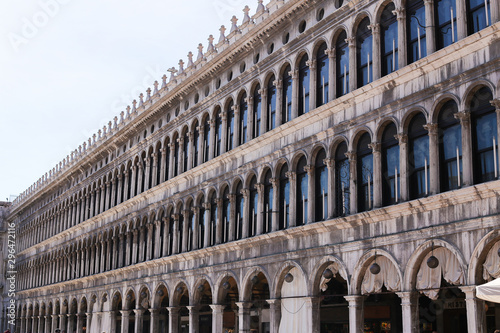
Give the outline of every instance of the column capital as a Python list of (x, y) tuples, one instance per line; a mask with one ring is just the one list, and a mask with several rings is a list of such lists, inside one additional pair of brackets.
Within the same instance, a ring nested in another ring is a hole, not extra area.
[(418, 292), (414, 291), (409, 291), (405, 292), (396, 292), (396, 294), (400, 299), (401, 297), (401, 305), (403, 306), (407, 305), (409, 305), (407, 306), (416, 304), (416, 301), (419, 296)]
[(320, 297), (305, 297), (302, 299), (304, 299), (306, 306), (312, 307), (316, 305), (320, 305), (319, 304), (321, 300)]
[(244, 198), (247, 199), (250, 195), (250, 190), (245, 188), (244, 189), (240, 189), (242, 190), (240, 191)]
[(143, 309), (133, 309), (134, 314), (137, 316), (142, 316), (144, 314), (145, 310)]
[(380, 142), (373, 142), (369, 144), (368, 143), (368, 147), (375, 153), (379, 153), (381, 150), (381, 146)]
[(368, 30), (369, 28), (372, 32), (372, 34), (379, 34), (380, 32), (380, 24), (378, 23), (375, 23), (368, 25)]
[(240, 310), (246, 310), (251, 308), (253, 304), (252, 302), (235, 302), (236, 306), (237, 304), (238, 310), (242, 309)]
[(344, 296), (344, 300), (345, 298), (349, 303), (349, 307), (355, 306), (359, 306), (362, 301), (363, 301), (364, 297), (365, 296), (359, 295), (347, 295), (349, 296)]
[(213, 312), (216, 313), (223, 313), (224, 309), (225, 309), (225, 305), (211, 304), (209, 305)]
[(295, 80), (299, 78), (299, 71), (297, 70), (293, 70), (288, 73), (292, 78), (292, 80)]
[(291, 180), (295, 180), (296, 173), (293, 171), (289, 171), (285, 173), (285, 176)]
[(350, 48), (354, 48), (356, 45), (355, 40), (356, 42), (356, 38), (354, 37), (349, 37), (345, 39), (345, 41), (348, 45)]
[(256, 183), (255, 185), (255, 189), (256, 189), (259, 195), (263, 193), (264, 192), (264, 188), (265, 188), (264, 184), (260, 183)]
[(326, 158), (328, 159), (324, 159), (323, 162), (327, 167), (328, 168), (333, 168), (335, 164), (335, 160), (332, 158)]
[(325, 51), (325, 55), (326, 55), (330, 58), (335, 58), (336, 56), (336, 50), (334, 47), (330, 49), (326, 49)]
[(270, 178), (270, 181), (273, 187), (274, 188), (278, 187), (279, 183), (279, 179), (277, 178)]
[(345, 155), (351, 163), (352, 162), (356, 160), (356, 153), (353, 151), (349, 151), (345, 153)]
[(465, 293), (466, 297), (466, 299), (476, 299), (476, 286), (460, 286), (459, 289), (463, 291)]
[(310, 177), (311, 175), (312, 177), (315, 167), (314, 165), (306, 165), (304, 168), (304, 169)]
[(428, 131), (430, 135), (437, 135), (438, 125), (439, 124), (433, 123), (429, 123), (422, 126)]
[(316, 68), (316, 59), (312, 58), (314, 59), (311, 59), (306, 61), (306, 65), (311, 69), (309, 70), (315, 70)]
[(405, 133), (400, 133), (395, 135), (394, 136), (397, 141), (398, 139), (399, 144), (406, 144), (408, 141), (408, 135)]
[(490, 104), (495, 107), (497, 112), (500, 112), (500, 99), (498, 98), (496, 99), (494, 99), (490, 101)]
[(177, 315), (180, 309), (178, 308), (180, 307), (166, 307), (167, 311), (168, 310), (170, 315)]
[(280, 79), (273, 81), (273, 85), (278, 89), (281, 89), (283, 84), (282, 80)]
[(461, 124), (465, 124), (469, 123), (470, 119), (470, 112), (464, 111), (460, 112), (458, 112), (454, 114), (454, 118), (459, 120)]
[(279, 299), (270, 299), (265, 301), (271, 306), (279, 306), (281, 304), (281, 300)]
[(392, 12), (395, 16), (396, 14), (397, 20), (405, 20), (406, 18), (406, 11), (404, 7), (399, 7), (392, 11)]
[(211, 208), (211, 204), (208, 202), (204, 202), (202, 205), (204, 209), (209, 210)]

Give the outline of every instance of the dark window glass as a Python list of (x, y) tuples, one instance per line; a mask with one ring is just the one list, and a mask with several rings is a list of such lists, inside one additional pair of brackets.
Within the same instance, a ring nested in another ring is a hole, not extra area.
[(190, 146), (189, 141), (189, 135), (187, 131), (187, 129), (183, 137), (183, 172), (187, 171), (188, 169), (188, 159), (190, 151), (189, 146)]
[(174, 137), (174, 173), (174, 177), (178, 175), (179, 173), (179, 143), (176, 137)]
[(395, 11), (395, 7), (393, 3), (389, 3), (385, 8), (382, 14), (380, 26), (381, 38), (381, 64), (382, 76), (386, 75), (398, 69), (398, 35), (397, 18), (393, 11)]
[(440, 183), (441, 192), (455, 189), (461, 186), (462, 172), (462, 143), (461, 126), (459, 120), (455, 118), (455, 115), (458, 110), (456, 103), (454, 101), (450, 100), (441, 107), (438, 119), (439, 133)]
[(227, 119), (227, 134), (226, 151), (229, 151), (233, 149), (233, 143), (235, 124), (235, 120), (233, 106), (233, 102), (231, 101), (228, 105), (226, 109)]
[(383, 205), (390, 205), (398, 202), (400, 195), (399, 188), (400, 190), (400, 167), (399, 156), (400, 152), (399, 147), (399, 143), (395, 137), (397, 134), (397, 130), (395, 125), (391, 122), (385, 129), (382, 136), (381, 148), (382, 164), (382, 193)]
[(327, 52), (327, 47), (326, 43), (323, 43), (318, 49), (316, 56), (316, 90), (317, 94), (316, 99), (316, 106), (320, 106), (327, 103), (329, 99), (328, 93), (329, 81), (329, 60)]
[(315, 220), (318, 221), (326, 220), (328, 217), (328, 170), (324, 162), (326, 155), (325, 151), (322, 148), (318, 153), (316, 157), (314, 173), (315, 179)]
[(217, 202), (217, 198), (215, 192), (214, 192), (210, 200), (210, 223), (208, 233), (209, 231), (209, 245), (212, 246), (216, 244), (217, 226), (218, 207)]
[(338, 37), (335, 48), (336, 52), (336, 96), (339, 97), (348, 93), (349, 91), (349, 49), (347, 41), (346, 42), (347, 36), (343, 30)]
[(282, 81), (283, 86), (282, 87), (283, 96), (282, 97), (282, 123), (285, 123), (291, 120), (292, 100), (292, 78), (290, 75), (291, 68), (288, 64), (283, 72)]
[(254, 88), (253, 99), (253, 130), (251, 136), (253, 138), (257, 137), (261, 135), (261, 131), (262, 109), (262, 101), (260, 93), (260, 89), (261, 89), (260, 85), (258, 85)]
[(276, 128), (276, 107), (277, 103), (276, 96), (276, 88), (274, 84), (275, 79), (274, 75), (269, 79), (267, 87), (267, 126), (266, 130), (271, 130), (275, 128)]
[(198, 159), (199, 151), (198, 147), (199, 143), (199, 139), (200, 135), (198, 123), (196, 122), (194, 126), (193, 127), (193, 156), (192, 167), (196, 167), (198, 164)]
[(290, 184), (288, 178), (286, 174), (288, 171), (288, 167), (285, 163), (281, 168), (279, 180), (279, 205), (278, 209), (279, 213), (279, 230), (285, 229), (289, 227), (289, 222), (290, 217), (289, 212), (290, 198), (289, 193), (290, 195)]
[(296, 193), (296, 226), (302, 225), (307, 223), (308, 217), (308, 175), (306, 169), (307, 162), (305, 157), (301, 157), (297, 165), (296, 180), (297, 178)]
[(335, 180), (336, 216), (344, 216), (349, 214), (350, 210), (350, 169), (349, 160), (346, 155), (347, 151), (347, 144), (343, 141), (337, 148), (335, 154)]
[(408, 63), (414, 62), (427, 55), (426, 48), (425, 12), (424, 1), (422, 0), (412, 0), (407, 3), (407, 9), (406, 13), (407, 19), (407, 34), (408, 56)]
[(373, 73), (372, 69), (373, 65), (373, 57), (372, 53), (373, 49), (372, 44), (372, 36), (371, 31), (368, 27), (370, 23), (368, 18), (364, 18), (360, 23), (357, 30), (356, 35), (356, 40), (357, 52), (356, 56), (357, 62), (357, 88), (361, 87), (373, 81)]
[(248, 119), (248, 111), (247, 96), (244, 92), (240, 98), (239, 108), (240, 118), (239, 130), (240, 128), (239, 138), (238, 143), (239, 141), (239, 146), (247, 142)]
[(308, 64), (308, 56), (304, 55), (301, 60), (299, 64), (299, 97), (298, 114), (299, 116), (308, 112), (309, 112), (309, 104), (310, 76), (310, 72)]
[(264, 205), (263, 228), (263, 233), (269, 233), (272, 229), (272, 222), (273, 200), (273, 187), (271, 181), (272, 176), (270, 170), (268, 170), (264, 178)]
[(184, 216), (182, 206), (181, 206), (179, 210), (179, 212), (178, 217), (179, 217), (178, 221), (177, 232), (177, 242), (178, 240), (177, 249), (177, 253), (181, 253), (182, 251), (183, 238), (184, 222)]
[(209, 214), (208, 213), (205, 209), (203, 203), (204, 203), (204, 199), (202, 196), (200, 199), (200, 204), (198, 218), (197, 224), (198, 230), (198, 238), (197, 242), (198, 246), (198, 249), (204, 248), (204, 242), (206, 229), (205, 226), (205, 214)]
[(490, 1), (478, 0), (466, 0), (467, 9), (467, 13), (468, 33), (469, 35), (479, 31), (483, 29), (491, 24), (491, 12)]
[(231, 212), (231, 208), (229, 196), (229, 190), (226, 186), (226, 188), (223, 193), (223, 199), (222, 197), (223, 202), (222, 223), (221, 222), (222, 232), (222, 243), (226, 243), (228, 241), (229, 237), (229, 229)]
[(429, 142), (428, 131), (425, 129), (426, 119), (422, 113), (418, 113), (410, 122), (408, 130), (408, 169), (409, 173), (408, 177), (409, 181), (409, 189), (410, 199), (415, 199), (426, 196), (429, 192), (430, 181), (429, 178)]
[(436, 47), (438, 50), (454, 43), (457, 39), (457, 31), (456, 8), (456, 4), (455, 0), (434, 0), (434, 7), (435, 25)]
[(236, 207), (235, 215), (236, 214), (235, 218), (234, 239), (237, 240), (242, 239), (243, 223), (244, 201), (243, 194), (241, 193), (242, 191), (242, 185), (243, 184), (239, 183), (236, 188), (236, 193), (235, 197), (236, 201), (235, 203)]
[(372, 208), (373, 196), (373, 157), (370, 145), (371, 141), (369, 133), (364, 133), (359, 140), (357, 146), (357, 172), (358, 194), (358, 211), (360, 212), (369, 210)]
[(221, 152), (222, 144), (222, 120), (220, 114), (220, 109), (217, 109), (215, 113), (216, 117), (215, 118), (215, 140), (214, 155), (215, 157), (220, 156)]
[(258, 193), (256, 187), (256, 178), (252, 177), (249, 187), (249, 205), (248, 228), (248, 233), (249, 237), (255, 236), (257, 233), (257, 221), (258, 197)]
[(208, 118), (208, 115), (205, 119), (204, 123), (203, 140), (202, 153), (203, 151), (203, 161), (206, 162), (209, 160), (210, 140), (210, 130), (211, 132), (209, 116)]

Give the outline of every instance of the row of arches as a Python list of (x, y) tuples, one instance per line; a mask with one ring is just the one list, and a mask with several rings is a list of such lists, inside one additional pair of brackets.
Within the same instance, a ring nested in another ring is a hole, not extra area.
[[(394, 330), (403, 331), (404, 317), (415, 318), (420, 328), (431, 327), (436, 330), (450, 324), (447, 320), (446, 302), (463, 303), (467, 300), (482, 303), (474, 297), (474, 285), (497, 276), (500, 272), (492, 263), (497, 263), (500, 245), (498, 229), (485, 236), (473, 251), (471, 262), (467, 262), (456, 246), (438, 238), (420, 244), (405, 265), (383, 248), (376, 248), (360, 254), (355, 265), (344, 262), (340, 257), (333, 255), (315, 258), (312, 262), (286, 261), (273, 265), (259, 265), (219, 271), (214, 273), (200, 272), (194, 275), (174, 277), (136, 286), (92, 292), (88, 295), (66, 296), (52, 300), (26, 301), (18, 309), (21, 331), (51, 332), (50, 327), (66, 328), (70, 331), (107, 330), (119, 332), (139, 332), (184, 332), (183, 327), (190, 327), (189, 332), (219, 332), (223, 328), (242, 332), (248, 330), (277, 332), (277, 328), (286, 329), (289, 320), (299, 325), (293, 332), (311, 328), (311, 332), (348, 326), (388, 322)], [(469, 328), (487, 329), (480, 316), (486, 316), (488, 311), (481, 313), (478, 320), (465, 314), (474, 303), (467, 301), (467, 309), (461, 307), (457, 318), (463, 318)], [(500, 310), (491, 302), (493, 321), (500, 321)], [(373, 311), (383, 312), (392, 307), (391, 311), (379, 318), (372, 318)], [(438, 259), (437, 268), (429, 265), (431, 255)], [(347, 308), (360, 306), (365, 311), (351, 312)], [(466, 332), (465, 327), (456, 327), (455, 332)], [(297, 312), (292, 310), (297, 303), (303, 304)], [(352, 316), (361, 316), (355, 321), (345, 320)], [(290, 294), (290, 288), (299, 288), (295, 294)]]

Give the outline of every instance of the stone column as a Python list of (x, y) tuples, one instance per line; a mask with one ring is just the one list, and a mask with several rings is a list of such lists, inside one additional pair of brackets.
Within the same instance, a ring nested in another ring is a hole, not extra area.
[[(145, 191), (145, 187), (143, 185), (144, 169), (143, 165), (139, 159), (137, 166), (137, 178), (136, 193), (137, 195)], [(145, 186), (145, 181), (144, 184)]]
[(436, 51), (436, 47), (434, 31), (435, 28), (434, 23), (434, 0), (424, 0), (425, 10), (425, 15), (426, 37), (426, 41), (427, 55), (429, 55)]
[(287, 219), (286, 215), (286, 211), (284, 212), (285, 216), (285, 229), (288, 220), (288, 226), (292, 227), (296, 226), (297, 216), (297, 211), (296, 207), (298, 203), (297, 196), (296, 198), (297, 190), (297, 181), (296, 172), (292, 171), (289, 171), (285, 174), (288, 179), (290, 184), (289, 203), (288, 202), (289, 208), (289, 214)]
[(200, 208), (195, 206), (196, 207), (192, 207), (191, 211), (193, 215), (193, 222), (194, 220), (192, 227), (192, 243), (191, 250), (196, 250), (200, 247), (198, 247), (200, 241), (199, 239), (201, 236), (199, 232), (199, 223), (200, 217), (199, 219), (200, 212)]
[(349, 191), (350, 191), (349, 195), (350, 213), (353, 214), (357, 213), (357, 189), (356, 185), (357, 173), (357, 156), (355, 152), (350, 151), (345, 154), (349, 161), (349, 170), (350, 174), (349, 183), (350, 181), (349, 187)]
[(212, 332), (222, 332), (223, 326), (223, 315), (225, 306), (223, 305), (210, 305), (210, 306), (212, 310)]
[(491, 17), (491, 21), (490, 25), (492, 25), (500, 21), (500, 2), (498, 1), (491, 1), (490, 4)]
[(320, 299), (317, 297), (306, 297), (304, 299), (308, 317), (310, 318), (310, 322), (309, 323), (311, 326), (307, 328), (307, 332), (316, 333), (320, 333)]
[(128, 231), (130, 232), (127, 232), (125, 237), (124, 238), (126, 237), (126, 241), (124, 242), (125, 250), (125, 257), (124, 266), (126, 266), (131, 265), (132, 251), (132, 232)]
[(435, 194), (439, 193), (440, 186), (439, 183), (439, 159), (438, 136), (438, 125), (433, 123), (428, 124), (423, 127), (428, 130), (429, 138), (429, 172), (430, 190), (430, 194)]
[(159, 328), (160, 330), (159, 323), (159, 309), (149, 309), (150, 313), (150, 332), (142, 332), (145, 333), (159, 333)]
[(400, 133), (395, 136), (399, 143), (400, 153), (400, 158), (399, 162), (400, 162), (399, 168), (400, 170), (399, 174), (400, 192), (400, 201), (407, 201), (409, 197), (408, 182), (408, 157), (408, 136), (404, 133)]
[(419, 332), (419, 315), (418, 298), (419, 296), (417, 292), (398, 292), (397, 295), (401, 298), (402, 316), (402, 325), (403, 333), (415, 333)]
[(150, 181), (151, 171), (152, 166), (151, 165), (151, 160), (148, 155), (147, 157), (143, 160), (144, 162), (145, 170), (144, 175), (145, 179), (144, 180), (144, 188), (141, 190), (146, 191), (151, 187)]
[(234, 127), (233, 144), (233, 148), (237, 147), (240, 145), (240, 141), (241, 131), (242, 130), (241, 125), (241, 120), (240, 109), (238, 104), (236, 104), (232, 106), (232, 110), (234, 111)]
[(138, 230), (133, 230), (132, 233), (132, 251), (131, 256), (132, 254), (131, 263), (132, 265), (137, 263), (138, 261)]
[(276, 231), (279, 230), (279, 207), (278, 209), (279, 203), (279, 179), (277, 178), (272, 178), (270, 179), (273, 189), (273, 193), (272, 216), (272, 231)]
[(67, 332), (73, 332), (74, 323), (75, 319), (75, 315), (73, 314), (68, 314), (68, 319)]
[(316, 195), (315, 169), (315, 165), (306, 165), (305, 167), (308, 177), (308, 188), (307, 211), (308, 211), (307, 220), (303, 224), (308, 224), (318, 220), (315, 215), (316, 211), (315, 209), (316, 199)]
[(171, 333), (178, 333), (179, 331), (179, 308), (175, 307), (166, 307), (169, 312), (169, 327), (168, 332)]
[(51, 326), (51, 319), (52, 319), (50, 315), (46, 315), (45, 317), (44, 315), (44, 320), (45, 324), (44, 331), (42, 332), (50, 333), (52, 331)]
[(211, 204), (204, 201), (203, 206), (205, 210), (204, 220), (205, 228), (205, 232), (203, 242), (203, 247), (207, 247), (210, 246), (211, 229), (210, 225), (211, 219)]
[(373, 202), (371, 207), (368, 207), (368, 209), (373, 208), (377, 208), (382, 206), (382, 165), (381, 148), (381, 144), (378, 142), (374, 142), (368, 145), (372, 149), (373, 159)]
[(197, 143), (198, 156), (197, 165), (200, 165), (204, 163), (204, 155), (206, 150), (205, 147), (205, 129), (202, 123), (196, 128), (199, 130), (199, 134)]
[(67, 329), (67, 325), (66, 316), (65, 314), (60, 314), (59, 317), (60, 321), (59, 319), (59, 328), (61, 329), (61, 333), (62, 331)]
[(137, 169), (138, 169), (136, 165), (134, 163), (131, 168), (131, 176), (130, 174), (131, 179), (130, 194), (128, 197), (128, 200), (136, 195), (136, 185)]
[(195, 142), (194, 141), (194, 131), (193, 133), (192, 131), (188, 133), (189, 142), (186, 143), (184, 143), (188, 145), (188, 155), (187, 170), (183, 170), (186, 171), (190, 170), (193, 167)]
[[(247, 103), (247, 133), (246, 135), (245, 142), (249, 142), (251, 140), (255, 137), (254, 134), (256, 134), (255, 125), (254, 125), (256, 121), (256, 114), (254, 114), (254, 101), (253, 96), (249, 95), (245, 100)], [(262, 112), (261, 115), (262, 117)]]
[[(134, 309), (135, 317), (134, 324), (135, 330), (134, 328), (134, 333), (143, 333), (143, 317), (144, 311), (143, 309)], [(148, 333), (146, 332), (144, 332), (144, 333)]]
[[(87, 312), (86, 315), (86, 332), (90, 332), (91, 325), (92, 321), (92, 315), (94, 315), (90, 312)], [(115, 324), (116, 319), (115, 314), (114, 312), (111, 312), (112, 325)]]
[(160, 171), (160, 183), (163, 183), (166, 179), (165, 175), (166, 173), (166, 159), (167, 161), (166, 151), (165, 147), (164, 147), (160, 149), (161, 154)]
[[(163, 232), (163, 241), (162, 256), (165, 257), (170, 253), (168, 253), (169, 249), (169, 240), (171, 236), (169, 234), (169, 229), (170, 223), (172, 223), (171, 219), (167, 217), (164, 217), (162, 221), (164, 225)], [(173, 237), (172, 235), (172, 239), (173, 241)]]
[(316, 108), (317, 102), (317, 79), (318, 81), (317, 73), (316, 68), (317, 70), (317, 62), (314, 54), (313, 54), (310, 60), (309, 59), (306, 63), (309, 68), (310, 75), (309, 86), (309, 110), (312, 110)]
[(289, 72), (289, 74), (292, 79), (292, 96), (291, 115), (291, 119), (288, 119), (289, 121), (298, 117), (299, 95), (299, 72), (300, 71), (291, 69), (293, 70)]
[(122, 176), (120, 171), (119, 171), (114, 181), (113, 186), (113, 192), (117, 194), (112, 194), (114, 202), (113, 206), (120, 204), (122, 201), (122, 189), (124, 185), (122, 181)]
[(198, 333), (199, 331), (199, 311), (197, 306), (187, 306), (187, 307), (189, 311), (189, 333)]
[(220, 115), (222, 120), (221, 129), (221, 143), (219, 155), (221, 155), (227, 151), (227, 139), (228, 141), (227, 132), (228, 125), (227, 122), (227, 114), (225, 111), (221, 111), (221, 115)]
[(335, 198), (336, 194), (335, 189), (335, 161), (332, 157), (331, 159), (324, 159), (323, 162), (327, 167), (328, 179), (327, 190), (328, 188), (327, 205), (327, 211), (328, 215), (324, 219), (331, 219), (334, 217), (335, 207)]
[(271, 299), (266, 301), (270, 304), (270, 333), (279, 333), (279, 326), (281, 318), (281, 301), (278, 299)]
[(237, 305), (238, 309), (238, 333), (249, 333), (250, 331), (250, 308), (253, 304), (249, 302), (236, 302), (235, 304)]
[(258, 183), (255, 186), (258, 196), (258, 205), (256, 208), (257, 215), (257, 219), (256, 224), (257, 222), (256, 231), (256, 235), (259, 235), (263, 233), (264, 221), (264, 217), (266, 213), (267, 215), (266, 209), (264, 203), (264, 192), (265, 188), (264, 184)]
[[(95, 199), (94, 201), (95, 196), (95, 192), (93, 190), (90, 195), (90, 210), (88, 218), (90, 218), (94, 216), (94, 209)], [(64, 229), (68, 228), (67, 227), (66, 222), (65, 225)]]
[(185, 210), (182, 212), (183, 216), (183, 232), (182, 239), (183, 243), (181, 244), (182, 252), (186, 252), (190, 250), (189, 245), (188, 247), (189, 241), (189, 230), (188, 226), (190, 222), (190, 212), (189, 210)]
[[(153, 163), (152, 167), (150, 169), (152, 173), (150, 188), (154, 187), (159, 184), (158, 183), (159, 178), (158, 177), (158, 172), (161, 172), (161, 168), (162, 167), (158, 168), (158, 153), (154, 152), (152, 155), (153, 159), (152, 163)], [(160, 176), (161, 178), (161, 173)]]
[(328, 56), (329, 66), (329, 78), (328, 95), (328, 99), (325, 103), (329, 102), (335, 98), (336, 78), (336, 55), (335, 48), (333, 48), (325, 50), (325, 54), (329, 55)]
[[(114, 198), (115, 188), (114, 183), (114, 179), (111, 180), (113, 181), (110, 181), (106, 182), (106, 194), (104, 210), (108, 210), (110, 207), (112, 202), (112, 198)], [(111, 191), (111, 184), (113, 184), (112, 189)]]
[(43, 329), (45, 325), (44, 324), (44, 318), (46, 317), (42, 316), (38, 316), (37, 318), (38, 324), (38, 328), (37, 332), (43, 332)]
[(373, 76), (371, 82), (375, 81), (381, 77), (381, 51), (380, 42), (381, 44), (380, 37), (380, 23), (373, 23), (368, 26), (372, 33), (372, 74)]
[(364, 332), (364, 316), (363, 312), (364, 304), (363, 296), (352, 295), (354, 296), (343, 296), (348, 301), (349, 305), (348, 304), (349, 310), (349, 333), (360, 333)]
[(466, 297), (467, 326), (469, 332), (486, 333), (486, 326), (485, 305), (485, 301), (481, 300), (476, 297), (476, 290), (475, 286), (464, 286), (459, 288), (465, 293)]
[(128, 191), (129, 193), (129, 182), (130, 170), (129, 170), (126, 168), (125, 167), (124, 174), (124, 179), (123, 194), (123, 200), (120, 201), (122, 202), (127, 201), (129, 198)]
[(406, 24), (406, 10), (402, 7), (397, 7), (392, 13), (397, 16), (398, 30), (398, 37), (397, 35), (398, 41), (398, 68), (402, 68), (407, 65), (407, 47)]
[(170, 179), (174, 177), (175, 176), (174, 172), (175, 170), (174, 163), (176, 162), (175, 159), (175, 143), (170, 143), (170, 148), (169, 152), (170, 156), (169, 159), (169, 167), (168, 171), (169, 171), (168, 179)]
[(210, 124), (209, 151), (209, 155), (207, 159), (208, 160), (212, 159), (215, 157), (217, 141), (216, 138), (216, 123), (215, 119), (210, 119)]
[(227, 233), (228, 233), (228, 237), (227, 241), (232, 241), (236, 239), (235, 235), (236, 227), (236, 195), (234, 194), (229, 194), (230, 210), (230, 215), (231, 216), (227, 217), (229, 222), (228, 225), (229, 225)]
[(216, 244), (221, 244), (223, 239), (222, 230), (222, 226), (224, 222), (222, 216), (223, 218), (223, 200), (224, 199), (221, 198), (217, 199), (217, 220), (216, 225), (217, 223), (216, 230)]
[[(248, 238), (249, 236), (250, 218), (251, 220), (250, 213), (250, 190), (248, 189), (243, 189), (242, 188), (241, 193), (243, 195), (244, 203), (244, 209), (241, 216), (240, 217), (242, 220), (242, 238)], [(240, 221), (236, 221), (237, 224)]]
[(178, 243), (179, 239), (177, 231), (178, 231), (179, 219), (179, 214), (174, 214), (173, 213), (172, 218), (174, 220), (173, 224), (174, 223), (172, 230), (173, 230), (173, 239), (172, 250), (172, 254), (176, 254), (179, 253), (179, 245)]
[(276, 88), (276, 127), (277, 127), (284, 123), (284, 119), (282, 119), (283, 107), (283, 102), (284, 104), (283, 97), (283, 81), (280, 79), (276, 79), (278, 80), (273, 81), (273, 84)]
[[(77, 328), (76, 333), (82, 333), (83, 331), (83, 327), (85, 314), (81, 313), (80, 313), (78, 314), (77, 315)], [(90, 330), (90, 327), (89, 328)]]
[(467, 11), (466, 0), (457, 0), (456, 3), (456, 13), (457, 30), (455, 33), (455, 42), (464, 38), (467, 37), (467, 14), (466, 16)]
[[(153, 247), (152, 249), (153, 243), (153, 230), (154, 224), (151, 222), (149, 222), (146, 226), (147, 233), (146, 237), (147, 235), (146, 247), (147, 245), (146, 252), (146, 256), (145, 261), (151, 260), (152, 259), (153, 251)], [(158, 248), (158, 243), (154, 243), (156, 248), (157, 246)]]
[(268, 111), (267, 91), (267, 87), (264, 87), (258, 91), (261, 97), (261, 116), (260, 133), (261, 135), (267, 131), (268, 130), (267, 125), (269, 121), (268, 115), (269, 109)]
[(459, 187), (464, 186), (469, 186), (473, 184), (473, 178), (472, 145), (471, 133), (470, 118), (470, 112), (458, 112), (454, 114), (455, 118), (460, 120), (462, 135), (462, 173), (463, 175), (461, 179), (463, 184), (459, 184)]
[(103, 183), (100, 188), (100, 204), (99, 213), (100, 213), (104, 212), (105, 208), (106, 195), (107, 197), (108, 193), (104, 190), (106, 190), (106, 184)]
[(357, 89), (357, 72), (356, 51), (356, 38), (354, 37), (349, 37), (345, 40), (348, 45), (349, 51), (349, 88), (347, 92), (347, 93), (353, 91)]
[(129, 320), (130, 312), (127, 310), (123, 311), (119, 311), (121, 312), (122, 319), (121, 326), (122, 332), (120, 333), (128, 333), (129, 331)]
[(145, 234), (147, 231), (146, 227), (144, 226), (143, 225), (140, 229), (138, 237), (138, 247), (139, 251), (138, 256), (138, 262), (142, 262), (145, 261), (144, 254), (144, 248), (148, 246), (147, 245), (145, 242)]

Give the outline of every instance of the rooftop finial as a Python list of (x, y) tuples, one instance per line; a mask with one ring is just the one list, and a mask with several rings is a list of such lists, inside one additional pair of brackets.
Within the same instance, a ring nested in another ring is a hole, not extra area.
[(165, 88), (167, 83), (167, 76), (165, 73), (162, 77), (162, 84), (161, 89)]
[(178, 70), (179, 75), (184, 74), (184, 61), (181, 59), (180, 58), (178, 65), (179, 63), (179, 72)]
[(232, 24), (230, 32), (230, 34), (234, 32), (238, 32), (238, 28), (237, 23), (238, 19), (234, 14), (231, 20)]
[(215, 48), (213, 43), (214, 39), (213, 35), (211, 34), (208, 39), (209, 43), (208, 45), (207, 52), (209, 54), (215, 51)]
[(112, 121), (109, 121), (108, 124), (108, 130), (111, 134), (112, 130)]
[(141, 107), (143, 105), (144, 101), (144, 97), (143, 93), (140, 93), (139, 98), (139, 107)]
[(218, 42), (219, 44), (221, 43), (225, 43), (226, 41), (225, 33), (226, 29), (224, 25), (223, 24), (219, 30), (220, 32), (220, 37)]
[(263, 0), (258, 0), (258, 6), (256, 12), (257, 14), (261, 14), (262, 13), (266, 11), (264, 10), (266, 10), (264, 5), (263, 4)]
[(130, 118), (130, 114), (131, 108), (132, 107), (128, 106), (126, 108), (126, 118), (128, 119)]
[(98, 140), (102, 139), (101, 138), (102, 131), (100, 128), (98, 131)]
[(244, 18), (242, 24), (244, 24), (249, 23), (251, 19), (250, 18), (249, 14), (250, 10), (250, 8), (247, 4), (243, 10), (244, 14)]
[(156, 79), (153, 85), (154, 85), (153, 95), (156, 95), (158, 92), (158, 88), (159, 84), (157, 80)]
[(93, 138), (92, 143), (93, 144), (97, 143), (96, 142), (96, 135), (95, 132), (92, 136), (92, 140)]
[(118, 117), (116, 116), (112, 119), (114, 120), (114, 124), (113, 128), (115, 128), (115, 130), (118, 126)]
[(135, 113), (136, 111), (136, 107), (137, 101), (134, 99), (132, 102), (132, 112)]
[(107, 125), (103, 126), (103, 136), (106, 136), (107, 132), (107, 126), (105, 126)]
[(188, 58), (187, 68), (189, 68), (193, 66), (194, 65), (193, 62), (193, 53), (190, 51), (187, 56)]
[(203, 60), (204, 59), (203, 50), (203, 44), (201, 43), (199, 43), (198, 48), (198, 52), (197, 61)]
[(124, 121), (124, 117), (125, 113), (126, 112), (122, 111), (120, 113), (120, 123), (123, 123)]
[(149, 86), (146, 91), (147, 92), (146, 101), (149, 101), (151, 98), (151, 89)]

